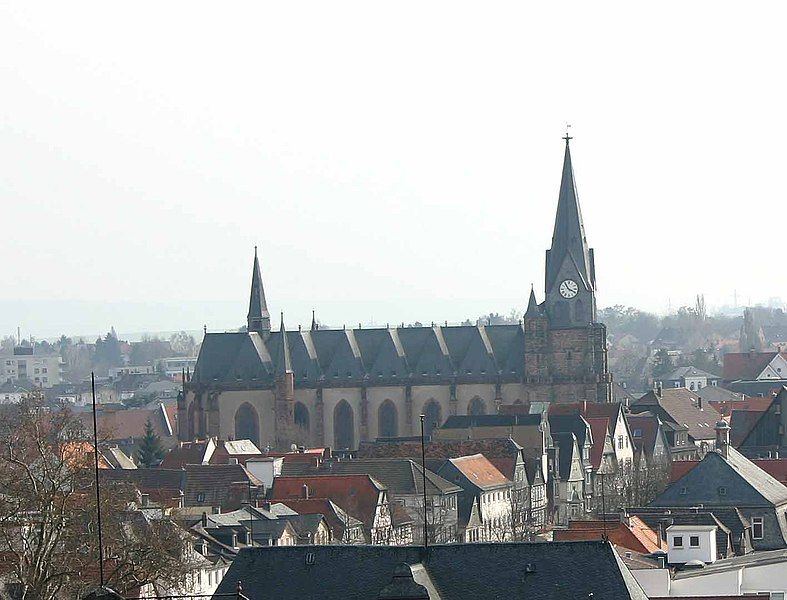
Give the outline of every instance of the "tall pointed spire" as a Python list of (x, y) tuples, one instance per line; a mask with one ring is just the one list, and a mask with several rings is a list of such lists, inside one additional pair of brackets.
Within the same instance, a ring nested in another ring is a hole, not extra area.
[(582, 216), (579, 204), (571, 158), (569, 142), (572, 138), (567, 134), (565, 138), (566, 144), (559, 196), (551, 248), (547, 253), (546, 270), (546, 287), (547, 291), (554, 285), (567, 256), (575, 263), (578, 274), (589, 291), (595, 290), (595, 276), (592, 253), (587, 244)]
[(278, 334), (279, 340), (279, 344), (276, 349), (275, 363), (274, 365), (276, 377), (282, 377), (287, 373), (292, 371), (292, 367), (290, 351), (284, 321), (283, 311), (281, 314), (280, 328)]
[(534, 291), (533, 285), (531, 283), (531, 291), (530, 295), (527, 309), (524, 316), (527, 318), (533, 318), (539, 316), (539, 312), (538, 305)]
[(270, 332), (271, 327), (269, 314), (266, 302), (257, 252), (257, 246), (255, 246), (250, 299), (249, 310), (247, 317), (248, 332), (266, 333)]

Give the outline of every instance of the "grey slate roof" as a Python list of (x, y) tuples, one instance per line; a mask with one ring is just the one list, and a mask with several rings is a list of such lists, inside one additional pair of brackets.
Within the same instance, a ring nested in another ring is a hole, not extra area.
[(270, 317), (267, 306), (264, 292), (256, 246), (255, 250), (253, 266), (252, 281), (250, 296), (249, 311), (247, 317), (247, 323), (250, 330), (270, 330)]
[[(766, 472), (733, 448), (727, 447), (728, 457), (724, 458), (719, 452), (709, 452), (697, 465), (681, 478), (672, 484), (661, 494), (651, 502), (651, 506), (695, 506), (702, 505), (706, 507), (722, 506), (726, 507), (741, 506), (777, 506), (787, 503), (787, 488)], [(724, 496), (719, 494), (719, 485), (726, 488)]]
[(207, 385), (266, 387), (272, 385), (276, 372), (282, 372), (288, 359), (298, 387), (341, 386), (364, 380), (369, 385), (400, 385), (404, 382), (417, 383), (444, 383), (454, 379), (458, 382), (520, 381), (524, 362), (524, 333), (521, 325), (480, 325), (476, 326), (449, 326), (360, 329), (321, 329), (286, 332), (286, 346), (280, 331), (262, 335), (255, 332), (208, 333), (204, 338), (191, 383)]
[(464, 429), (472, 427), (493, 427), (521, 425), (533, 425), (538, 426), (541, 422), (541, 415), (537, 414), (496, 414), (492, 415), (453, 415), (448, 417), (440, 429)]
[[(396, 567), (402, 563), (424, 569), (420, 582), (428, 575), (430, 598), (445, 600), (492, 598), (537, 598), (541, 600), (564, 600), (568, 598), (603, 598), (647, 600), (646, 596), (610, 544), (600, 541), (543, 543), (461, 544), (428, 547), (358, 546), (301, 546), (241, 549), (216, 593), (234, 593), (238, 581), (242, 582), (244, 594), (252, 598), (344, 600), (377, 599), (379, 592), (391, 584)], [(529, 564), (532, 572), (525, 572)]]
[(721, 377), (702, 370), (692, 366), (682, 366), (675, 369), (667, 375), (660, 378), (665, 381), (679, 380), (688, 377), (703, 377), (711, 379), (721, 379)]

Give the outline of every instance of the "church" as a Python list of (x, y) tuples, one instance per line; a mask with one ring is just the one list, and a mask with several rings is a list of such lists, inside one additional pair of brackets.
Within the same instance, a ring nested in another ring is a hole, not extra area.
[(596, 276), (593, 250), (588, 246), (578, 200), (569, 145), (570, 137), (566, 136), (565, 153), (551, 248), (546, 253), (544, 302), (538, 303), (532, 288), (524, 318), (519, 324), (335, 329), (319, 328), (315, 323), (307, 330), (286, 331), (283, 316), (277, 331), (272, 330), (256, 248), (253, 265), (250, 301), (246, 332), (206, 333), (196, 365), (178, 400), (179, 435), (182, 440), (215, 436), (225, 439), (251, 439), (260, 446), (288, 450), (292, 444), (353, 450), (363, 441), (420, 434), (420, 414), (424, 414), (427, 433), (450, 415), (495, 414), (500, 405), (539, 402), (610, 402), (612, 381), (608, 368), (605, 325), (596, 322)]

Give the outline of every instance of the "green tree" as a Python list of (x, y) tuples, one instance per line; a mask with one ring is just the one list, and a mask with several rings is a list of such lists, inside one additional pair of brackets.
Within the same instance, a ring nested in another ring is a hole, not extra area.
[(660, 378), (671, 372), (674, 367), (667, 350), (662, 348), (657, 351), (654, 358), (653, 377), (656, 378)]
[(145, 432), (137, 452), (137, 458), (141, 465), (145, 467), (152, 467), (158, 464), (163, 458), (165, 453), (159, 437), (154, 430), (151, 421), (148, 419), (145, 426)]

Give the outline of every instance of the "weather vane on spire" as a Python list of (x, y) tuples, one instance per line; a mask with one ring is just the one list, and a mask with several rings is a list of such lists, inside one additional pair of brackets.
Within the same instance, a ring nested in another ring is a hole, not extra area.
[(566, 142), (567, 145), (569, 141), (569, 140), (573, 139), (569, 134), (569, 129), (571, 128), (571, 124), (567, 123), (566, 124), (566, 133), (564, 137), (563, 138)]

